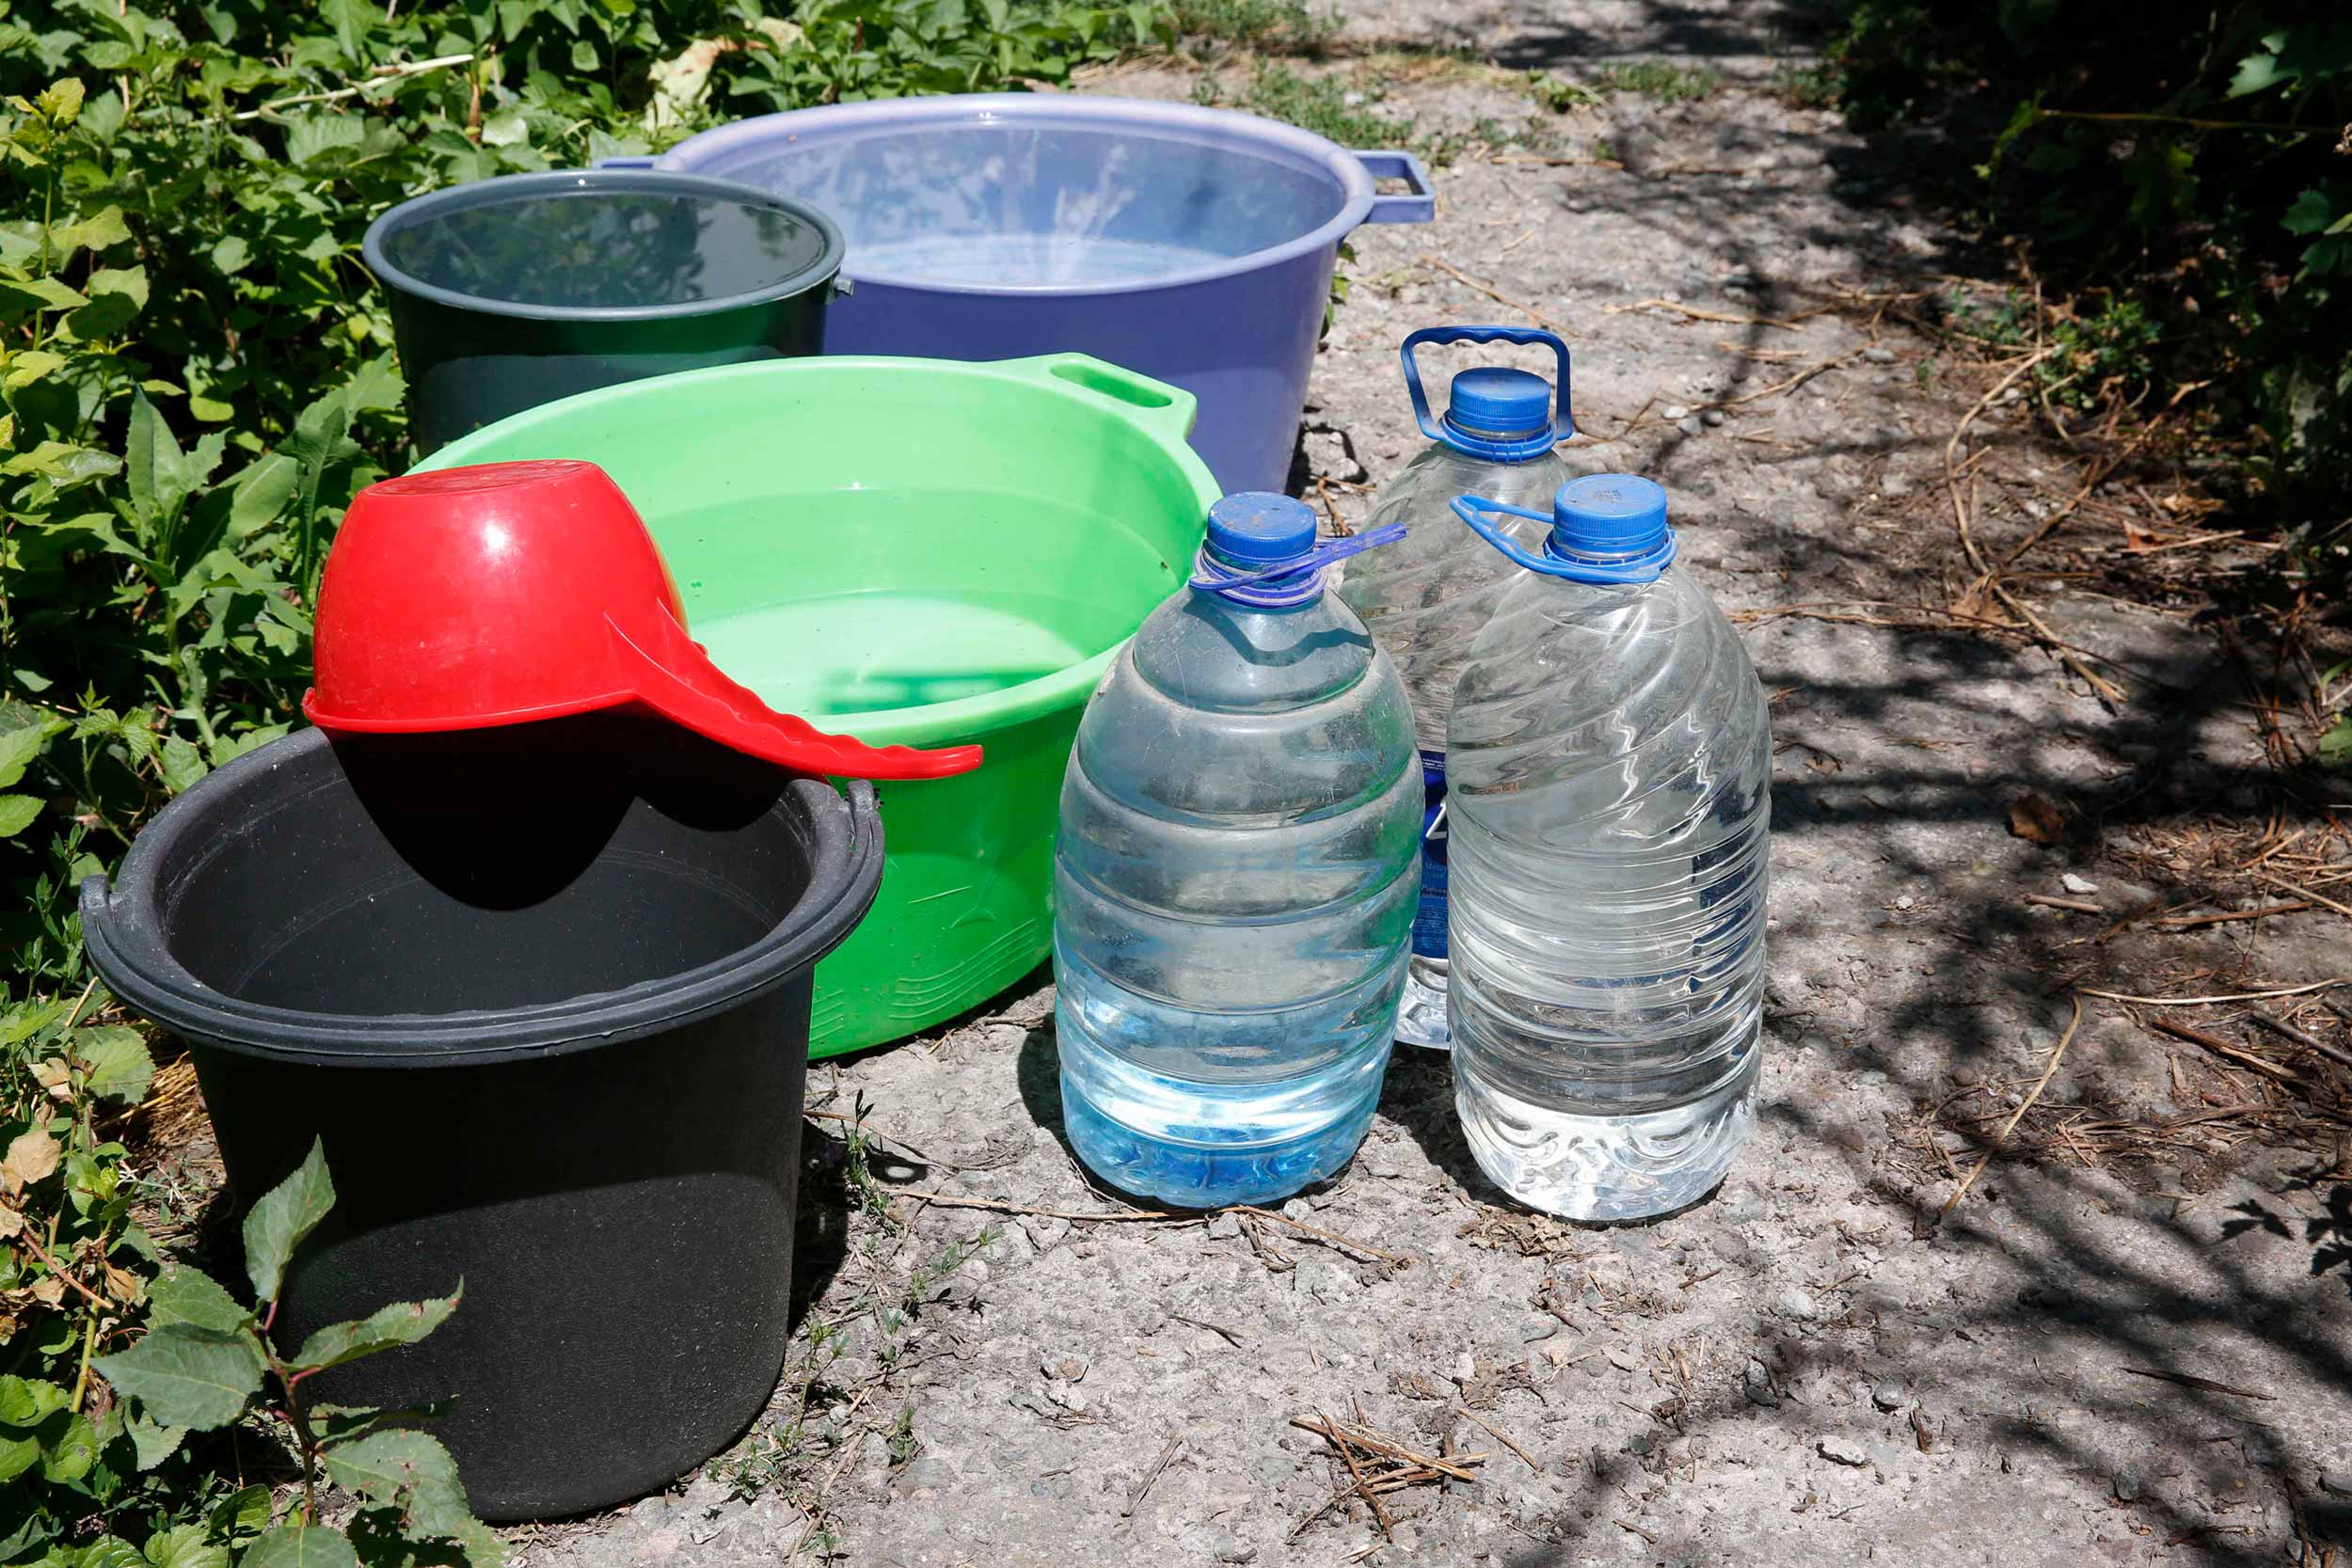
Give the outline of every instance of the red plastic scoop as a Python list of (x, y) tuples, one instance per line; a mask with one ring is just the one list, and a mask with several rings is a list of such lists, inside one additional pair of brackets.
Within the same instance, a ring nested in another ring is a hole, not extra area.
[(807, 774), (885, 780), (937, 778), (972, 770), (982, 759), (977, 745), (927, 751), (898, 745), (875, 748), (776, 712), (717, 669), (687, 632), (681, 599), (652, 538), (625, 495), (596, 465), (582, 461), (525, 461), (476, 466), (387, 480), (364, 489), (350, 506), (325, 566), (315, 634), (316, 686), (304, 696), (304, 713), (322, 730), (418, 733), (514, 724), (638, 702), (720, 743)]

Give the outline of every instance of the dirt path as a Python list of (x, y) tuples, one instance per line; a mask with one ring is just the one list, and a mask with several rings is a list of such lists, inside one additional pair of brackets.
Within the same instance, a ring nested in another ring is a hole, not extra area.
[[(1365, 230), (1312, 391), (1308, 492), (1349, 520), (1414, 449), (1393, 345), (1420, 325), (1546, 318), (1572, 333), (1581, 463), (1655, 475), (1677, 499), (1687, 567), (1745, 619), (1777, 726), (1770, 1028), (1760, 1133), (1713, 1200), (1652, 1227), (1576, 1230), (1497, 1203), (1454, 1131), (1443, 1058), (1400, 1055), (1366, 1148), (1342, 1178), (1267, 1218), (1137, 1221), (1087, 1187), (1061, 1142), (1047, 992), (948, 1034), (818, 1071), (811, 1102), (834, 1118), (864, 1109), (867, 1157), (820, 1139), (849, 1208), (819, 1180), (804, 1270), (817, 1289), (768, 1433), (679, 1495), (521, 1541), (532, 1568), (838, 1560), (858, 1564), (1704, 1563), (2273, 1563), (2352, 1531), (2352, 1190), (2299, 1082), (2335, 1070), (2217, 1004), (2159, 1012), (2098, 995), (2228, 994), (2352, 975), (2352, 917), (2235, 871), (2265, 839), (2265, 755), (2236, 668), (2187, 618), (2099, 596), (2100, 570), (2124, 545), (2112, 515), (2079, 509), (2008, 581), (2080, 664), (2069, 669), (1969, 583), (1945, 473), (1953, 431), (2002, 372), (1936, 360), (1885, 298), (1967, 260), (1871, 173), (1871, 148), (1768, 89), (1793, 58), (1742, 7), (1383, 0), (1350, 13), (1346, 40), (1471, 46), (1519, 70), (1612, 55), (1703, 57), (1724, 84), (1673, 108), (1633, 92), (1552, 117), (1502, 74), (1452, 66), (1398, 74), (1375, 107), (1418, 130), (1543, 120), (1540, 135), (1454, 163), (1434, 228)], [(2037, 437), (2022, 404), (1993, 402), (1952, 450), (1981, 550), (2002, 559), (2066, 502), (2087, 458)], [(1355, 1420), (1475, 1479), (1419, 1469), (1371, 1514), (1332, 1446), (1299, 1420)], [(2267, 864), (2288, 883), (2345, 847), (2314, 815)], [(2030, 1092), (2015, 1143), (1936, 1224), (1961, 1176)], [(2173, 925), (2110, 927), (2210, 873)], [(2265, 1003), (2340, 1047), (2345, 1030), (2308, 996)], [(1147, 71), (1099, 87), (1179, 96), (1190, 77)], [(2151, 1030), (2156, 1016), (2205, 1032), (2239, 1056)], [(1995, 636), (1950, 615), (1955, 601), (2010, 626)]]

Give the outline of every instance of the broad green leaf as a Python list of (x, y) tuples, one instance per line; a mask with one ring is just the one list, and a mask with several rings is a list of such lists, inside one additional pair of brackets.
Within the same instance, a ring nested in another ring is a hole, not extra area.
[(42, 1449), (39, 1439), (29, 1434), (0, 1431), (0, 1483), (10, 1481), (33, 1466), (41, 1458)]
[(9, 355), (7, 359), (5, 375), (0, 375), (0, 384), (10, 389), (21, 388), (66, 367), (70, 362), (65, 356), (46, 350), (27, 349)]
[(327, 154), (342, 149), (357, 149), (365, 138), (364, 124), (358, 117), (340, 114), (314, 114), (292, 119), (287, 132), (287, 157), (290, 162), (298, 166), (310, 164)]
[(167, 788), (175, 795), (183, 791), (201, 780), (210, 769), (201, 753), (195, 745), (182, 737), (174, 736), (165, 738), (160, 755), (160, 775)]
[(372, 16), (373, 0), (323, 0), (320, 12), (334, 27), (343, 55), (356, 63), (366, 60), (365, 38)]
[(43, 526), (53, 533), (75, 533), (87, 535), (105, 553), (123, 557), (150, 566), (153, 565), (152, 558), (132, 542), (122, 539), (113, 527), (117, 519), (107, 514), (90, 513), (50, 521)]
[(139, 1032), (124, 1024), (77, 1028), (69, 1036), (68, 1046), (86, 1073), (86, 1087), (102, 1099), (122, 1105), (135, 1105), (145, 1098), (153, 1078), (153, 1061)]
[(43, 802), (36, 797), (19, 794), (0, 794), (0, 839), (10, 838), (21, 832), (39, 816)]
[(39, 755), (53, 731), (46, 723), (38, 722), (0, 733), (0, 789), (15, 784), (23, 776), (33, 758)]
[(250, 246), (245, 239), (235, 234), (228, 234), (216, 241), (212, 248), (211, 257), (214, 267), (225, 276), (235, 276), (249, 263), (251, 257)]
[[(40, 1033), (66, 1012), (71, 1005), (59, 998), (47, 1001), (25, 1003), (0, 1012), (0, 1048), (12, 1046)], [(0, 1376), (0, 1424), (11, 1419), (7, 1414), (9, 1386), (23, 1380), (10, 1376)]]
[(151, 1420), (197, 1430), (210, 1430), (234, 1421), (262, 1386), (263, 1364), (250, 1336), (241, 1331), (224, 1331), (178, 1321), (152, 1329), (126, 1352), (99, 1358), (92, 1364), (119, 1389), (140, 1402)]
[(2334, 220), (2334, 208), (2325, 192), (2315, 187), (2302, 190), (2289, 208), (2282, 220), (2282, 227), (2291, 232), (2298, 234), (2323, 233)]
[(66, 325), (72, 336), (86, 342), (106, 338), (120, 330), (147, 305), (150, 287), (143, 267), (124, 269), (103, 268), (92, 273), (84, 287), (91, 302), (69, 315)]
[(246, 1265), (259, 1303), (275, 1302), (293, 1254), (333, 1207), (334, 1194), (321, 1142), (316, 1140), (299, 1168), (256, 1202), (246, 1217), (243, 1227)]
[(482, 140), (486, 146), (506, 147), (524, 144), (530, 139), (527, 119), (519, 108), (506, 109), (485, 119), (482, 128)]
[(158, 1532), (150, 1538), (143, 1548), (143, 1556), (151, 1568), (230, 1568), (230, 1551), (226, 1545), (211, 1542), (204, 1527), (197, 1524), (182, 1524)]
[(101, 1537), (83, 1546), (75, 1556), (72, 1568), (147, 1568), (138, 1549), (119, 1538), (108, 1535)]
[(359, 1568), (359, 1560), (342, 1531), (319, 1525), (282, 1525), (262, 1534), (239, 1560), (239, 1568)]
[(96, 1465), (101, 1446), (96, 1427), (87, 1417), (76, 1414), (62, 1422), (57, 1432), (43, 1437), (41, 1466), (43, 1478), (53, 1483), (70, 1483), (80, 1481)]
[(329, 1476), (340, 1485), (370, 1502), (397, 1509), (414, 1533), (435, 1536), (453, 1535), (473, 1522), (453, 1457), (436, 1438), (415, 1431), (397, 1429), (377, 1432), (322, 1450), (321, 1459)]
[(354, 372), (351, 381), (342, 390), (343, 404), (350, 414), (398, 408), (405, 393), (405, 381), (389, 356), (378, 356), (361, 363)]
[(2242, 58), (2227, 90), (2226, 97), (2240, 98), (2266, 89), (2281, 80), (2275, 47), (2284, 39), (2284, 34), (2275, 34), (2265, 40), (2267, 47)]
[(134, 1446), (136, 1468), (141, 1471), (152, 1470), (176, 1452), (186, 1435), (186, 1429), (162, 1424), (148, 1418), (143, 1411), (134, 1410), (125, 1418), (125, 1429)]
[(88, 304), (87, 297), (54, 277), (41, 277), (23, 279), (0, 278), (0, 320), (13, 320), (41, 309), (72, 310)]
[(462, 1284), (447, 1298), (388, 1305), (361, 1321), (325, 1325), (307, 1338), (291, 1364), (299, 1370), (317, 1370), (424, 1338), (444, 1322), (462, 1300)]
[(135, 391), (125, 440), (126, 487), (138, 517), (151, 521), (159, 517), (164, 510), (163, 488), (181, 463), (182, 453), (176, 439), (143, 390)]
[(96, 213), (52, 229), (53, 255), (59, 251), (69, 254), (79, 249), (103, 250), (130, 240), (132, 236), (119, 208), (110, 204)]
[(53, 83), (39, 94), (37, 105), (41, 114), (53, 123), (59, 126), (70, 124), (78, 117), (85, 98), (85, 86), (78, 78), (68, 77)]
[(300, 477), (300, 464), (287, 455), (272, 452), (243, 470), (234, 483), (229, 523), (229, 531), (241, 539), (276, 519), (294, 494)]
[(0, 473), (32, 475), (51, 481), (59, 490), (120, 471), (121, 461), (108, 451), (54, 440), (43, 440), (29, 451), (15, 454), (0, 464)]
[(211, 759), (215, 768), (224, 767), (238, 757), (282, 737), (289, 733), (291, 725), (282, 723), (259, 727), (241, 736), (220, 737), (214, 741), (210, 749)]
[(37, 1425), (71, 1402), (71, 1395), (62, 1386), (44, 1380), (11, 1375), (0, 1376), (0, 1427), (27, 1428)]
[(213, 1507), (207, 1515), (209, 1529), (215, 1534), (229, 1537), (232, 1542), (257, 1535), (268, 1528), (272, 1515), (272, 1497), (264, 1485), (253, 1484), (246, 1487)]

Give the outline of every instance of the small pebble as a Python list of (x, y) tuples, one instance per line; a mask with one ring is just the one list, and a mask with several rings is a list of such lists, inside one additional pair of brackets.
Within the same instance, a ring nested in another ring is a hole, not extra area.
[(1468, 1383), (1477, 1375), (1475, 1358), (1470, 1351), (1465, 1350), (1456, 1356), (1452, 1371), (1453, 1380), (1458, 1383)]
[(1862, 356), (1866, 361), (1876, 364), (1892, 364), (1898, 359), (1894, 350), (1882, 346), (1874, 345), (1864, 349)]
[(1239, 1218), (1236, 1214), (1227, 1212), (1218, 1213), (1208, 1223), (1207, 1235), (1213, 1239), (1227, 1239), (1239, 1237), (1241, 1230)]
[(1640, 1363), (1633, 1355), (1620, 1348), (1612, 1346), (1605, 1353), (1606, 1359), (1618, 1370), (1629, 1372), (1638, 1370)]
[(1670, 422), (1678, 421), (1688, 417), (1691, 411), (1687, 406), (1679, 404), (1670, 404), (1661, 411), (1661, 417)]
[(2074, 873), (2069, 872), (2062, 875), (2061, 883), (2067, 892), (2079, 895), (2094, 895), (2100, 891), (2097, 885)]
[(1901, 1387), (1894, 1382), (1885, 1382), (1877, 1386), (1871, 1392), (1872, 1402), (1882, 1411), (1890, 1413), (1899, 1410), (1906, 1402), (1906, 1397)]
[(1775, 1308), (1782, 1316), (1803, 1321), (1813, 1321), (1820, 1315), (1819, 1306), (1809, 1294), (1801, 1289), (1792, 1286), (1781, 1292), (1775, 1303)]
[(1868, 1456), (1859, 1444), (1842, 1437), (1825, 1437), (1817, 1442), (1817, 1451), (1824, 1458), (1836, 1464), (1851, 1466), (1861, 1466), (1867, 1464)]
[(1522, 1343), (1536, 1343), (1552, 1338), (1558, 1331), (1561, 1325), (1554, 1320), (1541, 1320), (1525, 1324), (1519, 1333)]
[(1725, 422), (1726, 415), (1722, 408), (1708, 408), (1701, 416), (1703, 422), (1708, 427), (1719, 427)]
[(1751, 1402), (1765, 1408), (1777, 1408), (1780, 1403), (1779, 1397), (1772, 1387), (1769, 1374), (1761, 1360), (1751, 1356), (1747, 1362), (1744, 1376), (1745, 1395)]
[(1693, 436), (1701, 435), (1706, 427), (1697, 417), (1686, 417), (1677, 422), (1677, 428), (1684, 435)]
[(1895, 900), (1895, 905), (1899, 910), (1909, 911), (1915, 908), (1916, 900), (1913, 895), (1905, 894), (1898, 896)]

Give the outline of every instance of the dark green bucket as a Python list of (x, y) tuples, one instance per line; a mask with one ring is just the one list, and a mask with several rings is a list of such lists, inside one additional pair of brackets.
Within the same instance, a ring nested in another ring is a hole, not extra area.
[(421, 196), (388, 211), (365, 234), (363, 258), (389, 293), (400, 361), (407, 379), (412, 437), (421, 455), (514, 413), (584, 391), (678, 371), (822, 353), (825, 315), (845, 249), (839, 230), (814, 208), (732, 182), (651, 170), (610, 169), (516, 175), (477, 182)]

